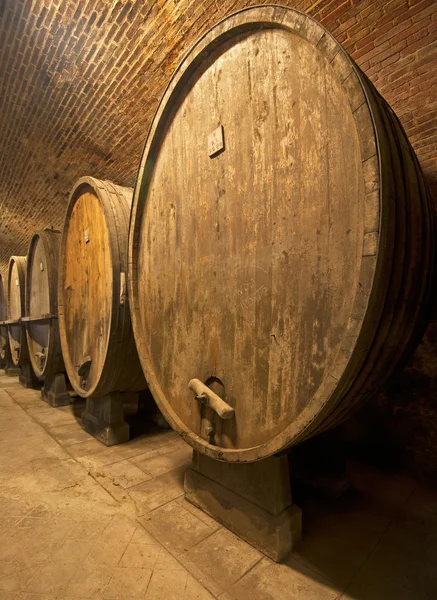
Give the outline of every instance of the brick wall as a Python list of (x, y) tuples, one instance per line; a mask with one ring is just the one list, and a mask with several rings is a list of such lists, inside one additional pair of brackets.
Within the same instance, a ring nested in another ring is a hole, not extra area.
[[(1, 0), (0, 10), (0, 267), (4, 267), (11, 253), (25, 253), (32, 231), (47, 225), (61, 226), (69, 190), (76, 177), (86, 174), (112, 179), (121, 184), (133, 184), (146, 132), (156, 106), (168, 79), (183, 55), (197, 38), (218, 20), (233, 11), (263, 1), (225, 0), (119, 0)], [(307, 12), (319, 20), (337, 37), (397, 112), (418, 154), (430, 185), (437, 192), (436, 122), (437, 4), (434, 0), (344, 0), (305, 0), (281, 1), (286, 4)]]

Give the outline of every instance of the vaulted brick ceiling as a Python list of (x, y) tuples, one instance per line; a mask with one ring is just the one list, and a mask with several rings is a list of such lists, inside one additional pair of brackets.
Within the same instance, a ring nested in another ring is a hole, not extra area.
[[(164, 87), (180, 59), (198, 37), (222, 17), (246, 6), (264, 3), (229, 0), (0, 0), (0, 269), (4, 269), (11, 254), (26, 254), (31, 233), (46, 226), (61, 227), (70, 188), (78, 177), (88, 174), (132, 186), (149, 124)], [(437, 3), (433, 0), (329, 0), (284, 2), (280, 2), (312, 14), (337, 37), (398, 113), (417, 152), (429, 182), (436, 190), (437, 172), (436, 84), (437, 80)]]

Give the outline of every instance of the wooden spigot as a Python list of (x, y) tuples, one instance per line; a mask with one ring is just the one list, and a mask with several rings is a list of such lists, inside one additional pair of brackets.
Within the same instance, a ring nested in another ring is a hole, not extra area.
[(190, 379), (188, 386), (196, 394), (195, 398), (212, 409), (221, 419), (231, 419), (235, 414), (234, 408), (232, 407), (216, 394), (207, 386), (198, 379)]

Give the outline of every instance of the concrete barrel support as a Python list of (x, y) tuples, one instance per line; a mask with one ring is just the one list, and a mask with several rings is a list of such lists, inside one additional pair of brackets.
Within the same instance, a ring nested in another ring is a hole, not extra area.
[(270, 457), (254, 463), (227, 463), (216, 461), (193, 450), (192, 467), (185, 473), (185, 498), (273, 560), (280, 563), (302, 537), (302, 523), (301, 510), (292, 501), (289, 478), (288, 459), (286, 455)]

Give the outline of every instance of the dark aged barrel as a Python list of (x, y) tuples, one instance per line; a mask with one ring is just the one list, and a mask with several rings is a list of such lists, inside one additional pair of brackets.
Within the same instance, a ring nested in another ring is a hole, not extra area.
[(25, 315), (25, 290), (26, 262), (27, 260), (25, 256), (12, 256), (9, 261), (8, 282), (8, 330), (9, 344), (12, 362), (16, 366), (21, 366), (28, 357), (28, 350), (25, 331), (22, 319)]
[(132, 194), (132, 190), (89, 177), (84, 177), (75, 184), (68, 204), (61, 245), (58, 297), (59, 325), (63, 356), (70, 381), (77, 393), (83, 397), (95, 396), (99, 397), (114, 391), (134, 391), (144, 389), (146, 385), (139, 361), (132, 332), (126, 289), (128, 228)]
[(130, 291), (134, 332), (142, 365), (152, 393), (167, 421), (196, 449), (218, 460), (252, 461), (277, 453), (335, 424), (381, 386), (415, 342), (429, 294), (434, 245), (433, 214), (418, 162), (394, 113), (334, 38), (312, 18), (288, 8), (269, 6), (243, 10), (219, 23), (194, 46), (170, 81), (150, 129), (135, 190), (130, 233)]
[(35, 373), (38, 377), (51, 376), (65, 371), (60, 342), (58, 322), (57, 291), (59, 260), (59, 255), (61, 232), (47, 229), (34, 234), (30, 242), (27, 260), (25, 308), (26, 333), (30, 360)]
[(9, 347), (7, 326), (5, 324), (1, 324), (7, 320), (7, 300), (6, 298), (2, 275), (0, 274), (0, 359), (2, 363), (6, 363), (9, 355)]

